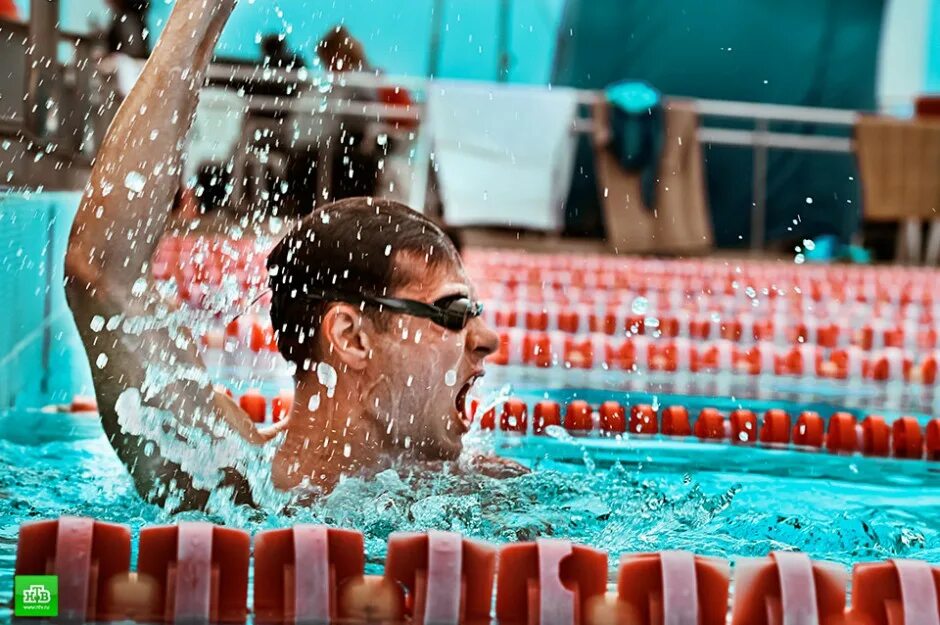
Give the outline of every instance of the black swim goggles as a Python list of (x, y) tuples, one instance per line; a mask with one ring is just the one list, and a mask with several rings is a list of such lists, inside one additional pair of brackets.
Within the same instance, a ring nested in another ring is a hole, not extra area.
[(319, 292), (304, 294), (302, 297), (324, 301), (334, 301), (352, 304), (375, 306), (382, 310), (428, 319), (437, 325), (452, 331), (462, 331), (471, 320), (483, 314), (483, 304), (464, 295), (456, 294), (446, 296), (429, 304), (415, 300), (398, 298), (370, 296), (371, 295), (345, 293), (338, 291), (319, 291)]

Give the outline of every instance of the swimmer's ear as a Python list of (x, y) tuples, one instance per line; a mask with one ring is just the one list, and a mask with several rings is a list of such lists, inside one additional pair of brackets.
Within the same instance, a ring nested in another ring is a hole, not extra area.
[(365, 368), (368, 362), (371, 345), (370, 339), (363, 323), (363, 315), (359, 308), (348, 304), (340, 303), (330, 307), (324, 316), (321, 326), (326, 348), (335, 355), (349, 368), (355, 370), (361, 370)]

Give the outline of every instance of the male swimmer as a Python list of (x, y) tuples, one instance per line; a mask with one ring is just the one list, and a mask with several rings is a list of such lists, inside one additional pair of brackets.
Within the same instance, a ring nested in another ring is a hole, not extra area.
[[(456, 459), (468, 426), (462, 405), (473, 382), (483, 374), (484, 358), (497, 348), (497, 337), (479, 316), (481, 309), (451, 241), (430, 220), (400, 204), (361, 197), (324, 206), (296, 225), (271, 253), (268, 264), (273, 302), (271, 316), (281, 354), (296, 365), (294, 404), (270, 466), (270, 483), (282, 491), (306, 485), (328, 492), (343, 475), (367, 473), (392, 460), (435, 461)], [(90, 361), (103, 427), (144, 498), (188, 508), (205, 507), (209, 494), (183, 460), (173, 451), (195, 431), (223, 441), (234, 432), (246, 445), (259, 446), (270, 440), (230, 398), (213, 390), (188, 329), (174, 326), (171, 308), (150, 279), (149, 261), (170, 220), (185, 139), (218, 37), (235, 5), (235, 0), (178, 0), (139, 80), (120, 108), (103, 143), (73, 225), (66, 258), (66, 294)], [(221, 484), (234, 487), (236, 501), (252, 502), (251, 488), (234, 461), (220, 472)], [(172, 415), (173, 423), (158, 426), (138, 416), (149, 410)], [(156, 384), (153, 364), (173, 373), (172, 383)], [(219, 452), (212, 446), (196, 464), (213, 464)]]

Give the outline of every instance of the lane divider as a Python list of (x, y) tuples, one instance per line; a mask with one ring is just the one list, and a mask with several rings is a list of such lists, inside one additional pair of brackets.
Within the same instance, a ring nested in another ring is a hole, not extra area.
[[(767, 557), (737, 559), (732, 573), (729, 561), (680, 551), (622, 554), (613, 579), (608, 578), (608, 553), (553, 537), (496, 547), (447, 532), (393, 533), (389, 538), (383, 575), (365, 575), (364, 537), (354, 530), (305, 525), (259, 532), (252, 541), (247, 531), (188, 521), (175, 525), (141, 529), (136, 571), (130, 571), (131, 535), (129, 527), (72, 517), (21, 524), (18, 537), (15, 575), (59, 575), (59, 619), (75, 623), (112, 621), (240, 624), (252, 617), (257, 624), (408, 623), (419, 625), (651, 625), (940, 625), (940, 568), (922, 561), (896, 560), (855, 564), (851, 575), (839, 564), (813, 560), (799, 552), (773, 552)], [(249, 607), (248, 578), (253, 566), (254, 600)], [(852, 602), (845, 604), (850, 582)]]
[(828, 451), (833, 454), (853, 454), (904, 459), (940, 460), (940, 418), (932, 419), (924, 428), (914, 416), (900, 416), (889, 425), (881, 415), (867, 415), (861, 422), (850, 412), (835, 412), (827, 420), (814, 411), (804, 411), (794, 419), (783, 409), (770, 409), (761, 414), (746, 408), (738, 408), (726, 413), (711, 407), (701, 409), (695, 419), (691, 419), (687, 407), (677, 405), (658, 409), (646, 404), (626, 406), (608, 399), (595, 407), (581, 399), (572, 400), (565, 406), (551, 400), (539, 400), (531, 410), (534, 417), (530, 430), (528, 423), (529, 408), (521, 399), (513, 398), (479, 416), (477, 400), (471, 402), (470, 414), (480, 419), (480, 429), (511, 434), (545, 435), (547, 426), (560, 426), (575, 436), (641, 436), (694, 437), (703, 441), (722, 442), (737, 445), (759, 445), (772, 449), (793, 447)]

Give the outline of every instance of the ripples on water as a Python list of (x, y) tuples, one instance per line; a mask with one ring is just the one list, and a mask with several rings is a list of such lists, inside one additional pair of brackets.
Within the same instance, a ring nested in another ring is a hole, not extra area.
[(33, 444), (0, 439), (0, 588), (11, 589), (17, 527), (23, 522), (69, 514), (128, 524), (136, 533), (142, 525), (171, 523), (179, 519), (204, 519), (257, 531), (308, 521), (358, 529), (365, 534), (370, 572), (380, 571), (388, 534), (397, 531), (449, 530), (497, 543), (549, 536), (567, 538), (609, 551), (613, 568), (620, 552), (686, 548), (702, 554), (729, 557), (766, 554), (769, 550), (797, 548), (819, 558), (850, 564), (858, 560), (894, 557), (940, 559), (940, 488), (885, 488), (828, 481), (711, 473), (686, 474), (629, 470), (619, 465), (591, 472), (581, 468), (542, 469), (524, 476), (500, 480), (450, 467), (431, 471), (387, 471), (370, 480), (347, 479), (329, 496), (312, 506), (273, 511), (230, 507), (209, 515), (190, 513), (174, 516), (143, 502), (96, 424), (83, 425), (86, 434)]

